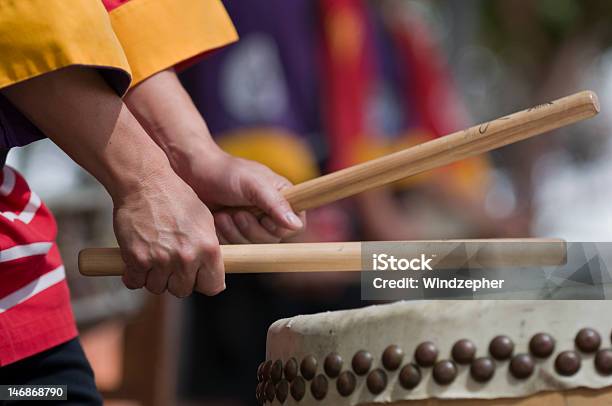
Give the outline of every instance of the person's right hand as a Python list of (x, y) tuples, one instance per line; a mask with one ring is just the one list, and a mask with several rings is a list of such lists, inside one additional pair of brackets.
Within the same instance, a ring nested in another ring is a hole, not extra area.
[(173, 173), (162, 176), (151, 176), (143, 182), (142, 187), (115, 199), (114, 218), (114, 227), (123, 258), (127, 266), (123, 279), (126, 286), (131, 289), (146, 288), (153, 293), (160, 294), (166, 290), (178, 297), (188, 296), (194, 289), (207, 295), (214, 295), (225, 289), (224, 269), (219, 244), (215, 232), (213, 216), (188, 185)]
[(0, 90), (2, 94), (75, 161), (81, 165), (102, 183), (113, 199), (115, 232), (127, 267), (123, 282), (130, 288), (145, 288), (157, 294), (167, 289), (176, 296), (185, 297), (195, 290), (212, 296), (225, 288), (223, 263), (211, 213), (186, 183), (174, 173), (165, 154), (148, 135), (120, 98), (94, 69), (74, 66), (38, 76)]

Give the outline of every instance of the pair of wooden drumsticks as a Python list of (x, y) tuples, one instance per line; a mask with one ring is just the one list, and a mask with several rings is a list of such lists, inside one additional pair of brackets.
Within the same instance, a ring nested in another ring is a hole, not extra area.
[[(556, 129), (595, 116), (600, 110), (597, 95), (590, 91), (584, 91), (485, 123), (376, 159), (298, 184), (286, 190), (284, 195), (296, 212), (314, 208), (439, 167)], [(324, 271), (353, 271), (361, 269), (361, 242), (341, 242), (333, 243), (265, 244), (249, 245), (225, 245), (221, 247), (226, 273)], [(431, 252), (440, 244), (493, 242), (496, 249), (482, 250), (477, 262), (484, 266), (531, 265), (549, 265), (562, 264), (565, 260), (565, 241), (553, 239), (521, 239), (499, 240), (418, 241), (402, 242), (410, 246), (411, 252)], [(82, 274), (90, 276), (121, 275), (125, 269), (118, 248), (91, 248), (82, 250), (79, 255), (79, 269)], [(440, 264), (444, 269), (462, 265), (465, 259), (449, 256), (446, 261)], [(515, 244), (502, 244), (508, 241)]]

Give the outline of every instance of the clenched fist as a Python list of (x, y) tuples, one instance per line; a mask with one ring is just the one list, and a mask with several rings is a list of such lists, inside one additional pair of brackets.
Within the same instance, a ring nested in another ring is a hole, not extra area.
[(214, 295), (225, 289), (224, 269), (218, 240), (216, 236), (213, 217), (211, 213), (189, 186), (173, 173), (169, 172), (159, 176), (154, 175), (144, 182), (141, 188), (115, 200), (114, 219), (114, 227), (123, 258), (127, 265), (127, 270), (122, 279), (126, 286), (133, 289), (145, 287), (153, 293), (160, 294), (167, 290), (174, 295), (180, 297), (188, 296), (194, 289), (208, 295)]

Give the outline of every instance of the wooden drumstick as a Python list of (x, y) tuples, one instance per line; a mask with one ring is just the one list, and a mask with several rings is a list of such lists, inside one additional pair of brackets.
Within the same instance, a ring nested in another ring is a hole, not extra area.
[[(583, 91), (554, 101), (543, 104), (482, 124), (376, 159), (301, 183), (285, 190), (284, 194), (296, 212), (313, 208), (400, 180), (404, 178), (482, 153), (552, 130), (592, 117), (600, 111), (597, 95), (591, 91)], [(120, 259), (115, 249), (89, 249), (81, 252), (79, 256), (79, 265), (82, 273), (87, 274), (87, 269), (115, 269), (114, 275), (121, 266)], [(232, 253), (238, 255), (242, 252), (252, 253), (254, 249), (266, 253), (265, 246), (272, 251), (272, 246), (246, 245), (222, 247), (225, 258), (231, 258)], [(229, 268), (228, 272), (238, 272), (231, 269), (245, 269), (243, 265), (234, 268), (231, 261), (226, 264)], [(112, 267), (105, 267), (101, 260), (114, 261)], [(351, 243), (344, 243), (342, 250), (350, 251)], [(325, 266), (333, 267), (333, 262)]]
[[(541, 266), (563, 265), (566, 261), (566, 244), (562, 239), (521, 239), (461, 240), (382, 242), (371, 243), (383, 252), (400, 252), (397, 258), (418, 258), (422, 254), (432, 259), (430, 264), (433, 269), (453, 269), (469, 267), (473, 269), (486, 268)], [(226, 273), (316, 272), (329, 271), (358, 271), (362, 269), (362, 242), (339, 242), (335, 243), (298, 243), (247, 245), (221, 245)], [(125, 267), (118, 248), (89, 248), (81, 251), (79, 255), (79, 270), (84, 276), (117, 276), (123, 274)], [(381, 248), (393, 245), (400, 248)]]
[(284, 195), (296, 212), (314, 208), (378, 187), (479, 154), (592, 117), (599, 113), (600, 109), (597, 95), (591, 91), (584, 91), (550, 102), (546, 103), (423, 143), (401, 151), (359, 164), (298, 184), (285, 190)]

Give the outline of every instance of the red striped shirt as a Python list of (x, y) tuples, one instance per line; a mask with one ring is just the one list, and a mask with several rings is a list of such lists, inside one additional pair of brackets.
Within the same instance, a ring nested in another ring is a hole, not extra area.
[(0, 174), (0, 366), (6, 365), (46, 350), (74, 338), (77, 334), (62, 262), (55, 241), (57, 230), (54, 218), (35, 193), (31, 191), (24, 178), (13, 169), (5, 165)]

